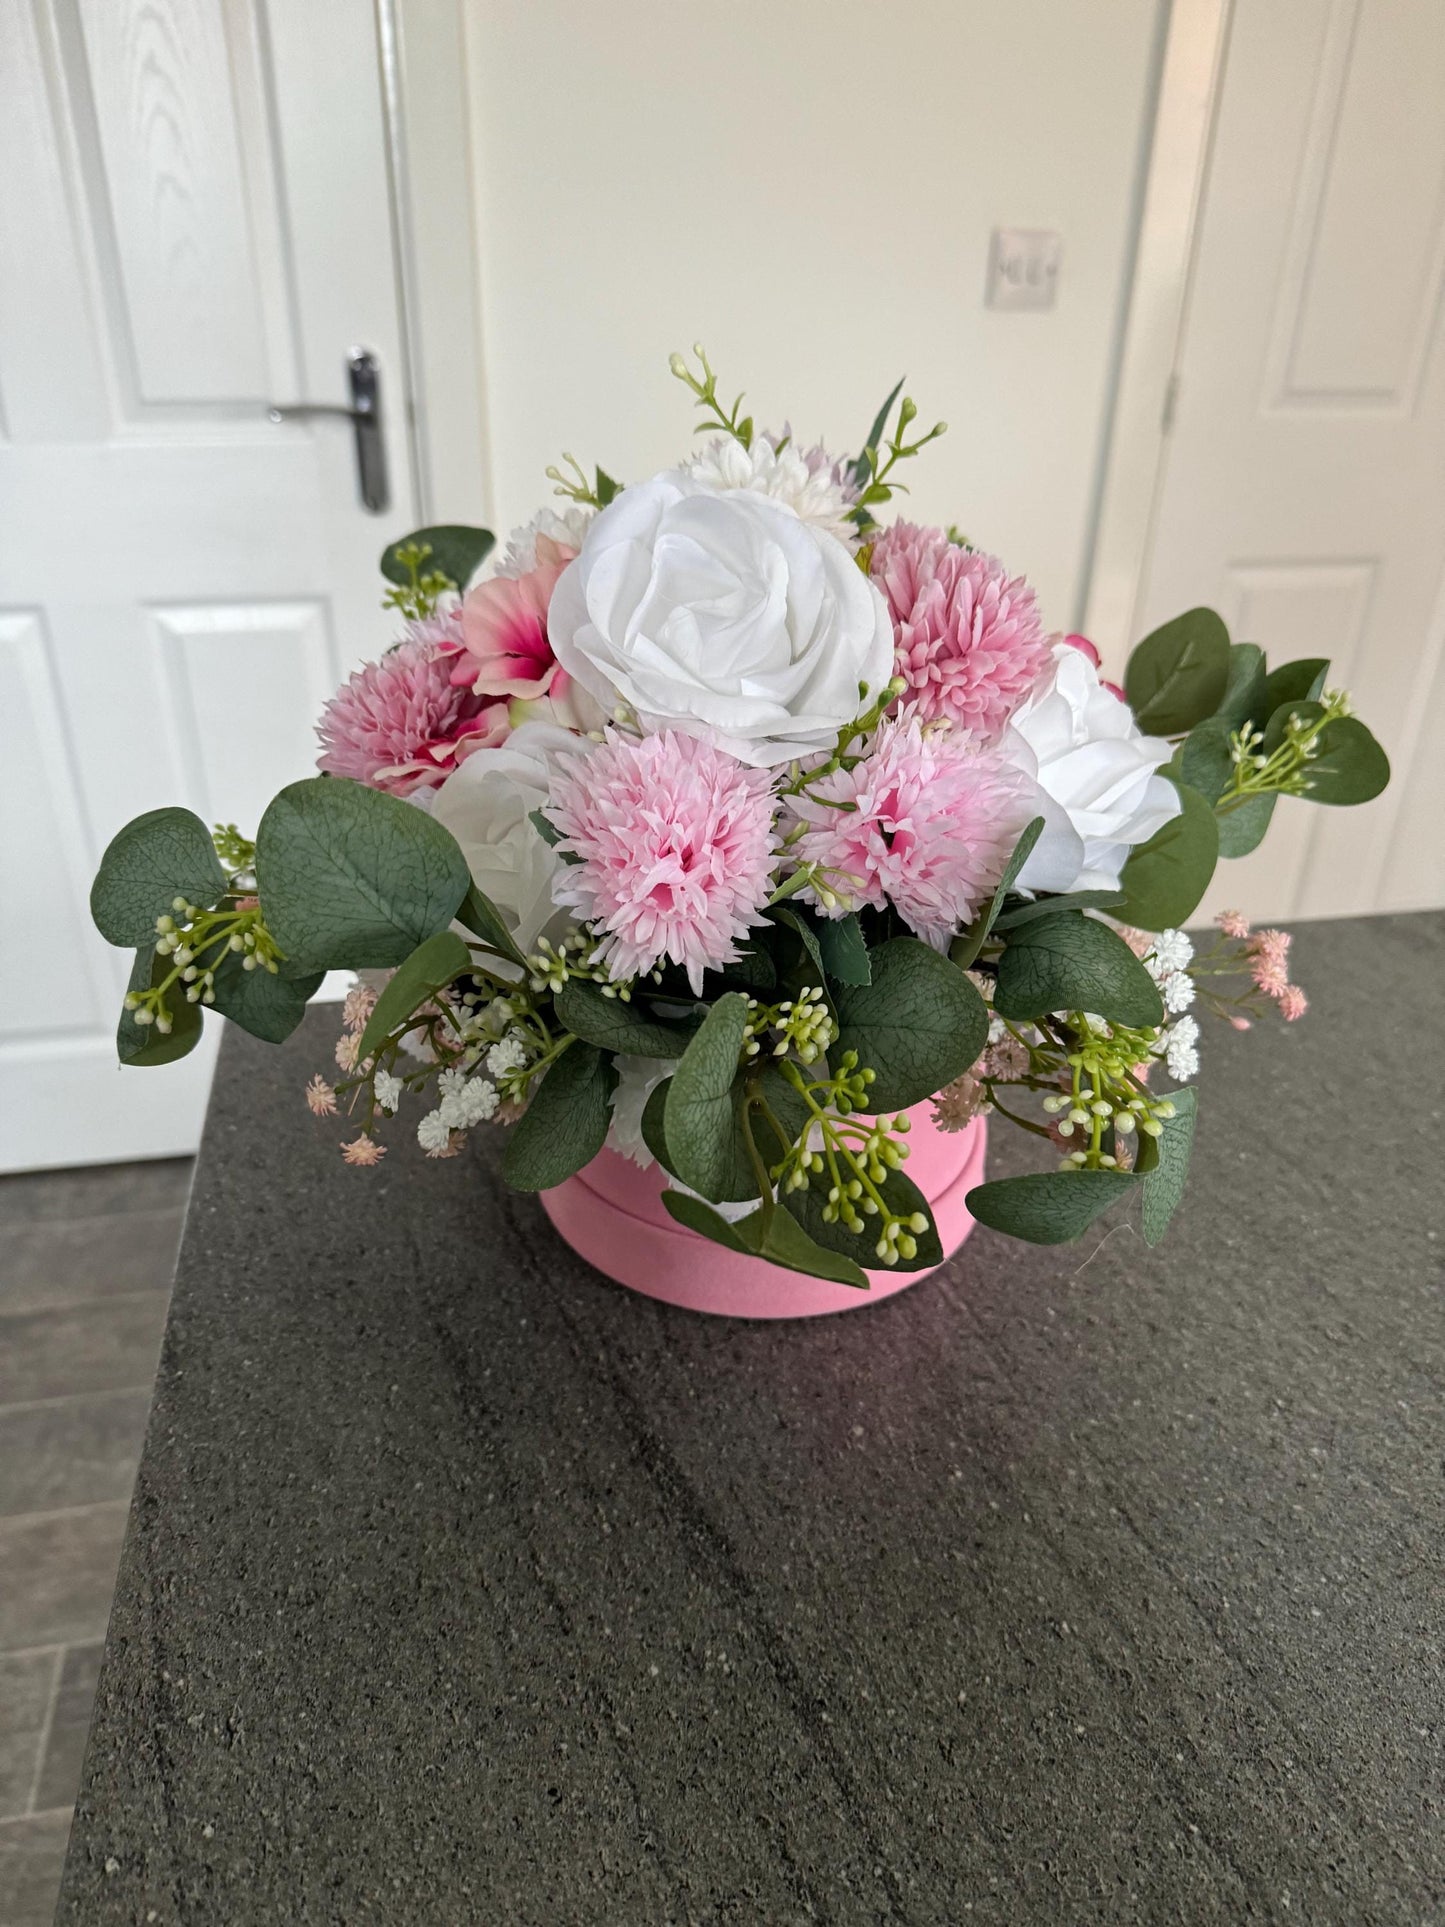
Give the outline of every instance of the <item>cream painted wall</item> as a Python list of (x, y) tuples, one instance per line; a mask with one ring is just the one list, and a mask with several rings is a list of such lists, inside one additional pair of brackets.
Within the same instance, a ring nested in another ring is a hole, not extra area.
[[(669, 464), (690, 436), (689, 396), (667, 375), (668, 352), (703, 338), (725, 384), (746, 388), (757, 419), (851, 451), (891, 383), (905, 371), (923, 421), (946, 418), (951, 432), (914, 465), (912, 509), (922, 518), (957, 523), (1035, 582), (1052, 626), (1078, 621), (1165, 5), (1158, 0), (597, 0), (471, 0), (466, 17), (493, 517), (504, 531), (548, 497), (542, 471), (564, 448), (630, 479)], [(994, 313), (983, 306), (989, 237), (994, 225), (1059, 228), (1065, 241), (1058, 305), (1049, 313)]]

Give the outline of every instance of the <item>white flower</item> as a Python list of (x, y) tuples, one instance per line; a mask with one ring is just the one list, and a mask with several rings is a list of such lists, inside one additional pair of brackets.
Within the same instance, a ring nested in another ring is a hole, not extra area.
[(1188, 935), (1181, 930), (1171, 929), (1157, 933), (1153, 939), (1151, 953), (1147, 961), (1151, 972), (1158, 977), (1166, 976), (1185, 969), (1194, 956), (1194, 946)]
[(757, 435), (748, 450), (732, 436), (716, 437), (683, 463), (681, 472), (713, 491), (748, 489), (784, 503), (804, 521), (819, 527), (851, 547), (859, 540), (858, 526), (847, 519), (854, 504), (853, 497), (836, 478), (836, 469), (818, 450), (811, 457), (790, 440), (780, 451), (768, 435)]
[(486, 1065), (488, 1071), (494, 1078), (500, 1078), (522, 1067), (526, 1060), (526, 1048), (519, 1036), (511, 1035), (491, 1047), (487, 1054)]
[[(550, 724), (530, 721), (518, 727), (500, 747), (475, 751), (446, 780), (437, 791), (432, 815), (457, 839), (478, 888), (497, 906), (523, 954), (533, 953), (541, 936), (557, 941), (568, 929), (568, 917), (552, 902), (551, 883), (559, 858), (529, 818), (548, 801), (549, 756), (575, 753), (583, 740)], [(518, 976), (515, 966), (497, 964), (499, 974)]]
[(1175, 1014), (1188, 1010), (1195, 1000), (1196, 990), (1193, 980), (1187, 972), (1179, 971), (1164, 977), (1159, 986), (1166, 1011)]
[(705, 738), (753, 766), (771, 766), (833, 747), (839, 730), (885, 686), (893, 670), (893, 632), (886, 605), (844, 545), (781, 503), (747, 489), (714, 493), (679, 471), (628, 488), (592, 521), (579, 555), (556, 584), (549, 612), (549, 636), (558, 661), (599, 703), (629, 705), (647, 731), (673, 728)]
[(531, 573), (538, 565), (537, 542), (539, 536), (547, 537), (575, 552), (579, 550), (593, 512), (580, 504), (570, 504), (561, 510), (545, 506), (525, 525), (512, 531), (505, 554), (495, 571), (496, 576), (515, 579)]
[(1166, 1062), (1170, 1075), (1182, 1084), (1195, 1074), (1199, 1067), (1197, 1044), (1199, 1029), (1197, 1020), (1189, 1016), (1183, 1016), (1166, 1032)]
[(427, 1153), (437, 1154), (449, 1148), (451, 1130), (439, 1109), (427, 1113), (420, 1119), (417, 1129), (417, 1138), (420, 1145)]
[[(499, 1097), (495, 1087), (485, 1079), (475, 1078), (450, 1086), (444, 1094), (437, 1114), (449, 1129), (466, 1129), (491, 1117), (498, 1107)], [(444, 1073), (444, 1078), (454, 1074)]]
[(1116, 888), (1127, 855), (1181, 811), (1178, 791), (1157, 771), (1174, 753), (1169, 742), (1142, 734), (1127, 705), (1101, 686), (1096, 670), (1081, 650), (1059, 644), (1052, 679), (1026, 701), (1014, 715), (1001, 744), (1003, 755), (1037, 783), (1037, 810), (1046, 824), (1018, 879), (1019, 887), (1050, 891)]
[(607, 1147), (646, 1170), (656, 1162), (642, 1135), (642, 1115), (651, 1092), (674, 1071), (675, 1065), (671, 1061), (620, 1054), (615, 1059), (618, 1080), (611, 1097), (612, 1116), (606, 1141)]
[(373, 1084), (377, 1103), (385, 1113), (394, 1114), (397, 1109), (404, 1091), (402, 1079), (385, 1070), (378, 1070), (375, 1074)]

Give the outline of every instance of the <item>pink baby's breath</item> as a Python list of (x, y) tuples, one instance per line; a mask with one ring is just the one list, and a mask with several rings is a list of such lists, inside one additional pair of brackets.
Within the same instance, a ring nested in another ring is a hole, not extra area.
[(363, 1134), (356, 1139), (341, 1146), (342, 1157), (349, 1165), (363, 1167), (376, 1166), (384, 1156), (386, 1147), (379, 1144), (373, 1139)]
[(324, 1116), (335, 1115), (337, 1108), (334, 1089), (318, 1072), (311, 1079), (305, 1089), (306, 1104), (314, 1116)]
[(824, 886), (838, 898), (837, 910), (891, 902), (914, 931), (941, 950), (997, 883), (1031, 807), (1026, 781), (991, 750), (976, 748), (966, 735), (923, 731), (916, 716), (884, 721), (868, 756), (851, 770), (840, 770), (816, 782), (793, 805), (807, 827), (791, 849), (798, 862), (818, 865)]
[(1287, 984), (1279, 999), (1280, 1014), (1286, 1022), (1295, 1022), (1305, 1014), (1308, 1008), (1308, 1000), (1303, 990), (1297, 985)]
[(1226, 937), (1241, 941), (1248, 938), (1251, 933), (1251, 925), (1248, 919), (1242, 912), (1235, 910), (1225, 910), (1217, 916), (1216, 921), (1219, 928)]
[(757, 920), (770, 892), (774, 848), (772, 780), (767, 770), (753, 769), (701, 739), (666, 730), (636, 742), (610, 734), (601, 745), (567, 759), (553, 780), (548, 815), (561, 834), (560, 849), (577, 860), (559, 868), (553, 886), (554, 900), (577, 911), (603, 935), (602, 952), (614, 980), (629, 979), (669, 960), (685, 969), (693, 991), (701, 993), (704, 970), (737, 960), (737, 941)]
[(895, 672), (908, 683), (900, 702), (925, 721), (943, 718), (995, 738), (1053, 660), (1033, 591), (1022, 578), (1012, 578), (996, 558), (955, 544), (942, 530), (899, 522), (877, 539), (869, 568), (888, 605), (895, 629)]

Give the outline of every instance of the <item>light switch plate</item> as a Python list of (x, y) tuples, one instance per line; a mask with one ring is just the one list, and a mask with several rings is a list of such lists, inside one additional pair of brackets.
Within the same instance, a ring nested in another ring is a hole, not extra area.
[(1062, 237), (1058, 231), (1011, 228), (994, 229), (990, 251), (986, 301), (988, 307), (1001, 310), (1042, 310), (1054, 307), (1062, 252)]

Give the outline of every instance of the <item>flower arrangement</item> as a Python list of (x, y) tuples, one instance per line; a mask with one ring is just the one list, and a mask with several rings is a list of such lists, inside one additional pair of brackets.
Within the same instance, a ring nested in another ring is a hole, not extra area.
[(193, 1047), (207, 1006), (272, 1042), (289, 1035), (327, 970), (363, 973), (346, 1002), (335, 1064), (304, 1093), (317, 1117), (351, 1119), (342, 1156), (374, 1166), (403, 1104), (426, 1154), (446, 1159), (480, 1123), (504, 1128), (503, 1174), (522, 1191), (556, 1187), (610, 1146), (667, 1176), (666, 1209), (693, 1232), (795, 1271), (861, 1287), (867, 1264), (920, 1270), (943, 1256), (927, 1199), (907, 1173), (909, 1111), (926, 1103), (943, 1131), (992, 1112), (1039, 1139), (1046, 1169), (971, 1190), (972, 1216), (1018, 1238), (1061, 1243), (1137, 1193), (1147, 1239), (1161, 1236), (1181, 1193), (1193, 1136), (1201, 1011), (1245, 1028), (1265, 1008), (1293, 1022), (1307, 1003), (1288, 975), (1288, 937), (1228, 914), (1207, 950), (1183, 933), (1217, 865), (1257, 847), (1282, 796), (1330, 806), (1366, 802), (1389, 780), (1386, 756), (1314, 659), (1273, 667), (1208, 609), (1191, 610), (1140, 642), (1117, 689), (1082, 636), (1048, 634), (1032, 588), (955, 531), (877, 519), (901, 487), (897, 470), (935, 438), (896, 387), (851, 460), (756, 429), (698, 351), (671, 364), (700, 409), (708, 441), (673, 469), (627, 486), (574, 462), (548, 471), (562, 504), (516, 532), (492, 574), (486, 530), (429, 528), (388, 549), (381, 564), (403, 632), (388, 654), (351, 677), (320, 718), (320, 771), (277, 795), (252, 840), (174, 807), (136, 818), (107, 848), (91, 897), (100, 933), (136, 953), (117, 1038), (123, 1063), (160, 1065)]

